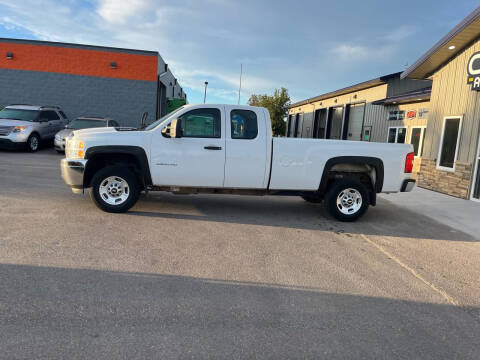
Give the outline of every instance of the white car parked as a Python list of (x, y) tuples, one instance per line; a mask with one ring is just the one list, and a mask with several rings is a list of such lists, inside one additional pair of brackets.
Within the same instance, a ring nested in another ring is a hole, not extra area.
[(76, 131), (66, 141), (66, 157), (61, 163), (63, 180), (76, 192), (81, 192), (86, 188), (92, 188), (91, 195), (98, 208), (111, 212), (125, 212), (135, 204), (141, 190), (157, 190), (178, 193), (196, 193), (274, 195), (298, 195), (310, 202), (324, 202), (326, 207), (335, 218), (344, 221), (352, 221), (364, 214), (369, 205), (375, 205), (377, 193), (411, 191), (416, 181), (410, 178), (414, 158), (412, 145), (314, 139), (278, 138), (272, 136), (269, 113), (265, 108), (247, 106), (202, 104), (198, 105), (186, 105), (143, 129), (99, 128)]

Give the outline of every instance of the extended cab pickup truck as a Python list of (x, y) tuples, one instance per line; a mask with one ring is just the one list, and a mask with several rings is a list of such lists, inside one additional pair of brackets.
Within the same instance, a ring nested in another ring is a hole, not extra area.
[(91, 198), (100, 209), (110, 212), (125, 212), (135, 204), (141, 191), (167, 191), (180, 194), (199, 193), (261, 195), (295, 195), (314, 203), (323, 202), (331, 215), (340, 221), (352, 221), (364, 214), (369, 205), (375, 205), (377, 192), (410, 192), (415, 185), (415, 180), (410, 179), (414, 157), (412, 145), (314, 139), (278, 138), (272, 136), (268, 110), (259, 107), (203, 104), (184, 106), (142, 129), (98, 128), (75, 131), (66, 141), (66, 158), (61, 161), (62, 177), (75, 193), (91, 188)]

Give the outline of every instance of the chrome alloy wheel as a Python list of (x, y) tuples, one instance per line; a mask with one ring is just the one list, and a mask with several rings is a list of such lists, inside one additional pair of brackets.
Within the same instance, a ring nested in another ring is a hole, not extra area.
[(360, 192), (355, 189), (351, 188), (343, 189), (339, 194), (337, 198), (336, 204), (339, 211), (344, 214), (347, 215), (355, 214), (362, 206), (362, 196)]
[(128, 198), (130, 194), (130, 189), (128, 184), (123, 178), (116, 176), (110, 176), (105, 179), (101, 182), (98, 190), (101, 197), (107, 204), (112, 205), (120, 205), (124, 203)]

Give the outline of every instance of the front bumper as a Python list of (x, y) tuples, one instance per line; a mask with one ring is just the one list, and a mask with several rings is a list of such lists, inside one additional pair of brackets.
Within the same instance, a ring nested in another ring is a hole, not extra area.
[(414, 179), (405, 179), (403, 182), (401, 189), (401, 192), (411, 192), (415, 186), (416, 184), (416, 180)]
[(17, 142), (10, 140), (12, 139), (4, 138), (0, 138), (0, 149), (5, 149), (9, 150), (20, 149), (24, 148), (26, 146), (26, 142)]
[(68, 159), (61, 159), (61, 174), (64, 181), (71, 188), (74, 193), (83, 193), (84, 185), (84, 174), (87, 160), (81, 159), (74, 159), (76, 160)]

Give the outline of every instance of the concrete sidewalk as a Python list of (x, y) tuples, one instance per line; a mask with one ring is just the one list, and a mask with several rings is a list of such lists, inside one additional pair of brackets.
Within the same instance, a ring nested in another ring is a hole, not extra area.
[(421, 188), (417, 187), (410, 193), (379, 194), (379, 197), (392, 202), (396, 205), (431, 218), (441, 223), (468, 234), (480, 240), (480, 202), (461, 199)]

